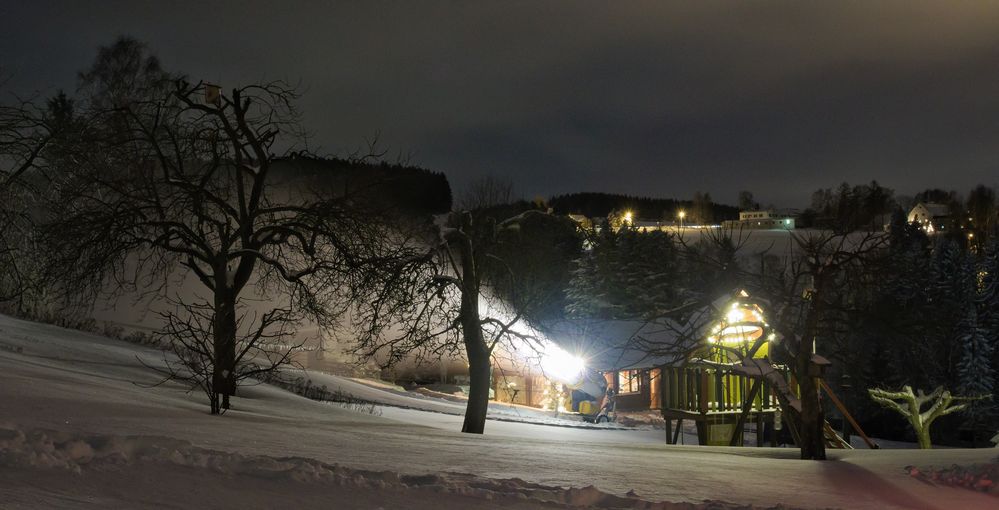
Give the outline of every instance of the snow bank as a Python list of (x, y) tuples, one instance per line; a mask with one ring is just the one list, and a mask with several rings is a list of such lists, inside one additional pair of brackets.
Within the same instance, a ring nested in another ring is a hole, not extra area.
[(500, 502), (532, 502), (558, 507), (634, 508), (639, 509), (751, 509), (760, 507), (734, 505), (708, 500), (702, 504), (643, 501), (634, 491), (623, 497), (604, 492), (593, 486), (578, 488), (555, 487), (532, 483), (516, 478), (496, 480), (458, 473), (443, 473), (420, 475), (403, 475), (389, 471), (370, 471), (354, 469), (300, 457), (279, 458), (257, 455), (247, 455), (199, 448), (186, 441), (154, 436), (126, 436), (88, 435), (43, 429), (23, 429), (13, 424), (0, 424), (0, 468), (27, 469), (60, 469), (80, 474), (85, 470), (105, 472), (126, 467), (131, 471), (153, 465), (200, 469), (229, 477), (247, 477), (307, 484), (333, 484), (340, 487), (385, 491), (420, 491)]
[[(939, 484), (964, 488), (990, 494), (999, 498), (999, 456), (991, 462), (965, 466), (954, 464), (948, 467), (937, 468), (932, 467), (920, 469), (914, 466), (906, 466), (906, 470), (913, 477), (931, 484)], [(999, 502), (995, 505), (999, 508)]]

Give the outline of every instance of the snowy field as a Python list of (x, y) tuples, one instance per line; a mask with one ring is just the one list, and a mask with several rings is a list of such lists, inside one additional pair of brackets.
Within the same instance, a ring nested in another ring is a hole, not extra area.
[(170, 383), (147, 389), (159, 377), (139, 362), (159, 363), (160, 352), (92, 335), (0, 316), (0, 508), (546, 508), (565, 506), (652, 508), (734, 508), (755, 507), (969, 509), (999, 508), (998, 499), (966, 490), (931, 485), (908, 476), (903, 467), (965, 465), (990, 461), (999, 453), (996, 449), (886, 450), (833, 451), (829, 462), (799, 461), (795, 449), (666, 446), (662, 430), (550, 426), (565, 420), (509, 406), (494, 406), (484, 436), (460, 434), (460, 404), (332, 377), (322, 382), (382, 404), (373, 415), (308, 400), (265, 384), (247, 388), (224, 417), (210, 417), (202, 396)]

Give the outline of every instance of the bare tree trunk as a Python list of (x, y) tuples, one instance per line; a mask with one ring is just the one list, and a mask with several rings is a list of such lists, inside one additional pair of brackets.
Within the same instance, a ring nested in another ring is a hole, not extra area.
[(932, 443), (930, 435), (930, 431), (928, 427), (917, 429), (917, 438), (920, 449), (932, 449)]
[(491, 370), (490, 362), (491, 352), (484, 339), (479, 313), (479, 276), (471, 240), (468, 236), (471, 225), (471, 216), (465, 212), (462, 218), (462, 230), (465, 234), (457, 238), (458, 249), (462, 270), (461, 289), (462, 293), (460, 315), (465, 351), (469, 361), (470, 390), (462, 432), (483, 434), (487, 412)]
[(216, 287), (215, 294), (214, 354), (215, 360), (212, 377), (214, 390), (222, 398), (221, 409), (229, 409), (229, 397), (235, 394), (235, 349), (236, 325), (235, 294), (227, 287), (223, 285)]
[(806, 354), (799, 349), (797, 364), (797, 370), (800, 375), (798, 380), (801, 397), (801, 419), (800, 436), (801, 459), (826, 460), (825, 443), (823, 429), (824, 420), (822, 410), (819, 402), (818, 389), (815, 378), (809, 375), (810, 353)]
[[(470, 391), (463, 425), (462, 432), (479, 434), (483, 433), (487, 414), (491, 371), (490, 354), (483, 341), (481, 329), (477, 327), (473, 330), (465, 330), (466, 352), (469, 360), (470, 382)], [(468, 338), (470, 336), (479, 338)]]
[(825, 444), (823, 430), (824, 419), (819, 399), (819, 389), (815, 378), (812, 374), (811, 365), (820, 314), (821, 300), (818, 288), (812, 295), (805, 326), (805, 330), (799, 342), (795, 360), (795, 371), (797, 375), (801, 401), (800, 450), (801, 459), (826, 460)]
[(220, 414), (220, 409), (219, 396), (217, 392), (213, 390), (213, 391), (208, 392), (209, 394), (210, 407), (212, 415), (216, 415)]

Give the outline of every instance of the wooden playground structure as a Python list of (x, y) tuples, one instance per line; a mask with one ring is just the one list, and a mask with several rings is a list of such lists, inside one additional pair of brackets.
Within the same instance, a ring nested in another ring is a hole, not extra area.
[[(753, 299), (744, 291), (739, 291), (730, 298), (719, 300), (715, 307), (721, 315), (694, 351), (682, 364), (661, 366), (661, 410), (666, 422), (667, 441), (673, 445), (677, 442), (685, 419), (696, 424), (699, 445), (743, 446), (746, 423), (755, 423), (756, 446), (763, 446), (768, 436), (772, 446), (776, 446), (779, 431), (786, 428), (795, 443), (800, 443), (801, 404), (797, 380), (788, 368), (795, 360), (777, 341), (775, 334), (764, 318), (764, 303)], [(823, 357), (813, 354), (811, 364), (820, 389), (870, 448), (878, 447), (869, 439), (822, 377), (830, 363)], [(826, 420), (823, 427), (826, 446), (830, 448), (853, 448)]]

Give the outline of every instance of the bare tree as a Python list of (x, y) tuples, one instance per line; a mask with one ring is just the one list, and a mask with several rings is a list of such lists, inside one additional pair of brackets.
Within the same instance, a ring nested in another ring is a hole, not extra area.
[(691, 215), (690, 222), (697, 224), (711, 224), (714, 220), (714, 207), (710, 193), (697, 191), (695, 193), (692, 201), (690, 215)]
[(73, 103), (61, 93), (45, 103), (11, 96), (11, 100), (0, 104), (0, 301), (16, 300), (18, 307), (22, 312), (31, 293), (42, 285), (38, 255), (35, 251), (34, 210), (44, 189), (39, 185), (40, 177), (48, 168), (51, 149), (54, 143), (72, 129)]
[[(221, 409), (222, 392), (225, 388), (216, 386), (216, 365), (218, 358), (215, 353), (215, 309), (212, 303), (204, 302), (187, 303), (181, 302), (176, 304), (177, 311), (165, 311), (160, 314), (164, 322), (164, 327), (160, 334), (160, 340), (167, 348), (170, 355), (164, 357), (164, 367), (146, 365), (166, 376), (163, 382), (170, 380), (185, 382), (193, 389), (200, 389), (209, 399), (211, 409)], [(232, 380), (237, 385), (246, 379), (267, 374), (290, 362), (292, 353), (303, 345), (304, 340), (298, 340), (292, 345), (285, 344), (293, 333), (289, 327), (303, 318), (293, 316), (297, 313), (293, 307), (275, 308), (261, 314), (245, 311), (242, 303), (238, 301), (236, 331)], [(246, 327), (243, 322), (248, 320), (250, 324)]]
[(869, 278), (876, 259), (887, 242), (887, 237), (880, 233), (837, 234), (829, 232), (817, 232), (803, 235), (793, 234), (795, 245), (783, 268), (777, 267), (770, 271), (761, 270), (745, 277), (751, 290), (771, 303), (771, 324), (780, 338), (779, 348), (786, 356), (799, 387), (801, 406), (799, 432), (801, 459), (826, 459), (823, 428), (825, 420), (820, 402), (818, 379), (824, 369), (824, 360), (816, 354), (817, 346), (834, 340), (838, 331), (843, 327), (844, 311), (854, 305), (846, 291), (848, 279)]
[(511, 203), (514, 199), (513, 192), (513, 182), (508, 178), (504, 178), (488, 175), (471, 181), (456, 204), (459, 210), (471, 210), (499, 206)]
[[(67, 289), (136, 289), (164, 294), (167, 281), (179, 272), (193, 275), (211, 297), (205, 302), (182, 301), (182, 315), (167, 315), (167, 328), (190, 355), (180, 357), (195, 378), (210, 370), (210, 381), (199, 383), (208, 389), (213, 415), (228, 407), (239, 379), (260, 369), (243, 369), (249, 351), (239, 345), (260, 346), (256, 341), (241, 344), (241, 333), (260, 340), (273, 334), (286, 335), (305, 317), (324, 328), (334, 328), (349, 304), (344, 290), (361, 266), (379, 257), (374, 246), (386, 246), (376, 212), (364, 210), (362, 191), (334, 192), (314, 183), (279, 184), (274, 150), (293, 151), (300, 132), (293, 88), (278, 82), (237, 87), (209, 103), (203, 102), (204, 85), (177, 80), (170, 91), (110, 108), (95, 102), (88, 113), (95, 128), (81, 143), (65, 147), (75, 165), (55, 183), (59, 208), (44, 228), (56, 272)], [(254, 284), (259, 294), (282, 303), (241, 332), (240, 300)]]
[[(126, 108), (133, 108), (137, 105), (168, 92), (174, 82), (184, 77), (164, 70), (158, 57), (150, 52), (146, 44), (132, 37), (123, 35), (116, 38), (110, 45), (99, 47), (97, 56), (90, 68), (78, 74), (79, 90), (87, 99), (95, 110), (106, 112), (118, 112), (116, 116), (124, 125), (128, 114)], [(127, 124), (119, 127), (127, 130)]]
[[(717, 319), (704, 312), (720, 290), (730, 291), (737, 286), (748, 290), (750, 295), (766, 304), (769, 325), (777, 334), (778, 342), (769, 350), (777, 363), (787, 363), (798, 384), (801, 408), (795, 415), (802, 459), (825, 459), (824, 418), (819, 395), (820, 386), (818, 380), (827, 362), (815, 352), (818, 345), (827, 350), (837, 340), (843, 328), (846, 312), (856, 305), (847, 290), (862, 287), (872, 277), (888, 237), (879, 233), (841, 234), (817, 231), (791, 235), (793, 243), (789, 250), (771, 254), (772, 246), (756, 254), (745, 254), (751, 236), (729, 232), (708, 235), (695, 244), (679, 237), (689, 274), (705, 274), (701, 282), (687, 282), (695, 291), (674, 310), (651, 322), (671, 334), (659, 337), (674, 338), (673, 342), (663, 343), (653, 334), (650, 341), (637, 337), (633, 342), (637, 349), (662, 357), (674, 358), (685, 355), (701, 337), (704, 325)], [(755, 255), (761, 259), (758, 265), (752, 263)]]
[[(897, 392), (874, 388), (867, 390), (874, 401), (887, 408), (897, 412), (906, 418), (916, 433), (920, 449), (931, 449), (932, 445), (930, 433), (930, 427), (937, 418), (966, 409), (971, 401), (980, 400), (991, 397), (987, 395), (965, 397), (955, 396), (942, 387), (938, 387), (928, 395), (921, 390), (914, 394), (912, 387), (907, 385)], [(928, 403), (930, 408), (922, 410)]]
[[(514, 231), (531, 215), (545, 215), (537, 211), (529, 211), (497, 224), (489, 214), (466, 212), (452, 214), (436, 242), (421, 255), (415, 255), (389, 271), (381, 273), (379, 284), (369, 289), (368, 306), (362, 307), (359, 319), (366, 329), (357, 340), (356, 352), (368, 359), (381, 357), (383, 366), (390, 365), (411, 354), (438, 359), (447, 355), (464, 355), (469, 363), (470, 391), (462, 431), (481, 434), (484, 430), (488, 403), (493, 356), (503, 344), (514, 350), (543, 349), (540, 338), (526, 324), (525, 311), (546, 299), (547, 294), (533, 287), (519, 284), (518, 271), (502, 258), (503, 233)], [(513, 294), (498, 300), (495, 290), (501, 287), (512, 288)]]

